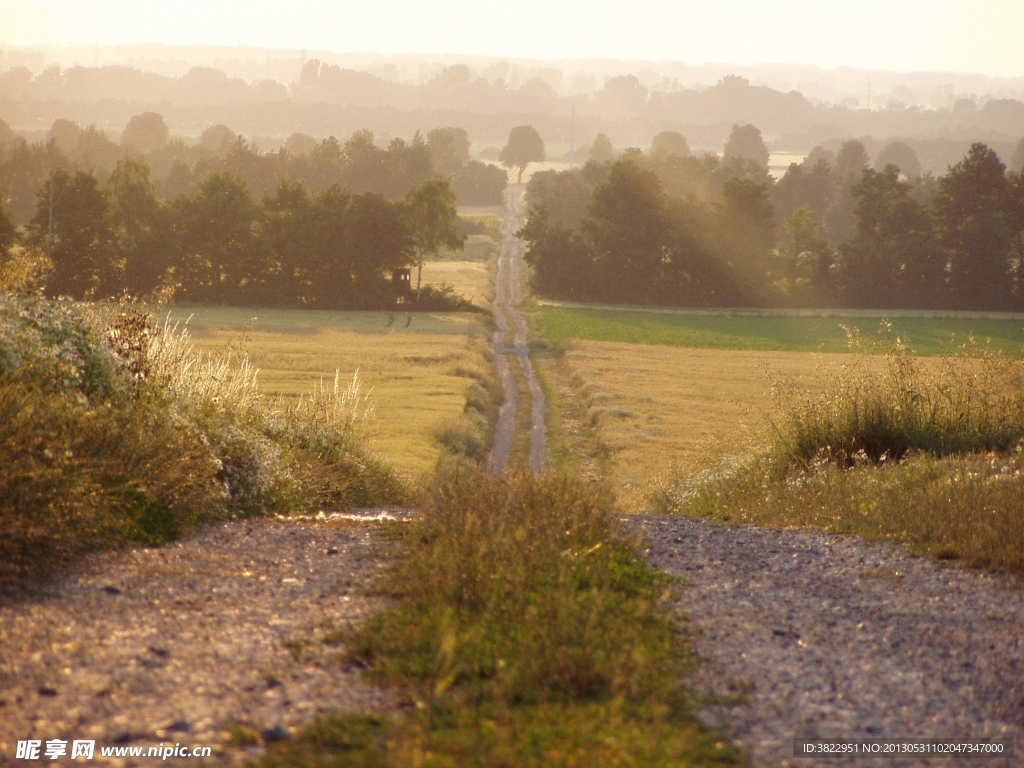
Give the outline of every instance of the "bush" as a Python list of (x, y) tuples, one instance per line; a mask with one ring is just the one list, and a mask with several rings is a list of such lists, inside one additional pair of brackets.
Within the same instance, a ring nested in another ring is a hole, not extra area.
[(862, 353), (835, 378), (822, 396), (815, 398), (796, 395), (792, 388), (776, 387), (781, 417), (772, 424), (771, 453), (781, 469), (823, 460), (850, 467), (859, 457), (875, 462), (900, 459), (913, 450), (939, 456), (990, 451), (1005, 452), (1013, 449), (1024, 437), (1024, 369), (1020, 362), (987, 350), (978, 358), (971, 354), (979, 351), (972, 345), (961, 348), (958, 353), (939, 358), (937, 365), (928, 365), (913, 357), (905, 343), (898, 339), (889, 345), (882, 374), (873, 373), (871, 356)]
[(972, 565), (1024, 574), (1024, 368), (1016, 361), (966, 345), (953, 354), (928, 362), (913, 358), (904, 343), (895, 341), (882, 361), (863, 354), (854, 359), (818, 398), (798, 394), (792, 386), (777, 386), (779, 416), (773, 420), (763, 445), (693, 477), (674, 479), (651, 496), (654, 507), (661, 512), (698, 515), (735, 523), (808, 527), (902, 542), (915, 551), (941, 558), (959, 558)]
[(205, 520), (231, 515), (317, 511), (324, 506), (343, 507), (400, 501), (405, 491), (393, 471), (365, 448), (358, 425), (371, 414), (355, 378), (350, 387), (319, 388), (293, 406), (277, 408), (262, 402), (249, 361), (193, 354), (185, 329), (155, 326), (145, 312), (128, 304), (92, 305), (0, 293), (0, 581), (17, 582), (48, 573), (80, 551), (129, 543), (156, 544), (184, 534)]

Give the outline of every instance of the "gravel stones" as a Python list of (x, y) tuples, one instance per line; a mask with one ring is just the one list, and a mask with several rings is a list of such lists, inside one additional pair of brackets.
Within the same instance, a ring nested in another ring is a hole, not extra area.
[(383, 606), (381, 599), (364, 594), (385, 562), (378, 548), (380, 521), (290, 519), (235, 522), (211, 526), (192, 539), (160, 548), (94, 555), (79, 572), (34, 594), (0, 602), (0, 757), (12, 757), (18, 739), (88, 738), (100, 743), (158, 743), (164, 739), (214, 746), (223, 743), (224, 727), (238, 721), (281, 736), (326, 711), (380, 711), (395, 705), (387, 691), (361, 683), (359, 671), (343, 665), (334, 631), (353, 627)]
[[(685, 579), (679, 606), (690, 618), (696, 652), (705, 659), (691, 683), (705, 697), (701, 714), (710, 725), (723, 725), (750, 754), (754, 766), (811, 765), (813, 760), (793, 758), (792, 738), (1015, 738), (1016, 760), (984, 759), (980, 766), (1024, 765), (1024, 593), (1002, 576), (938, 566), (924, 559), (910, 557), (892, 545), (867, 545), (853, 538), (810, 532), (720, 525), (684, 517), (634, 517), (626, 524), (644, 531), (651, 565)], [(882, 760), (860, 759), (820, 761), (830, 766), (980, 765), (976, 759)]]

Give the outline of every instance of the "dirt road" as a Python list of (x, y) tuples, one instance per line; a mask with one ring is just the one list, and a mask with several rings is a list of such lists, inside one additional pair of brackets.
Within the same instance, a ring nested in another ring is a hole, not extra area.
[[(509, 354), (515, 357), (526, 381), (530, 395), (530, 422), (528, 464), (533, 473), (542, 474), (545, 467), (545, 442), (546, 438), (544, 394), (529, 357), (527, 344), (528, 330), (525, 313), (517, 308), (522, 299), (522, 243), (515, 235), (520, 226), (520, 202), (523, 185), (510, 184), (506, 191), (506, 207), (504, 221), (504, 238), (498, 261), (493, 308), (497, 328), (493, 337), (496, 374), (503, 388), (504, 398), (499, 414), (493, 448), (489, 460), (489, 469), (499, 475), (506, 467), (515, 433), (518, 398), (516, 380), (509, 362)], [(514, 327), (513, 345), (509, 347), (506, 343), (510, 327)]]

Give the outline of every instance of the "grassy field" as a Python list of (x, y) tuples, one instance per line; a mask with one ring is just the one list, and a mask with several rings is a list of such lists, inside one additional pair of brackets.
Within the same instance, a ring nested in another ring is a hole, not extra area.
[[(457, 293), (462, 295), (476, 305), (482, 307), (488, 306), (490, 297), (493, 291), (493, 281), (488, 261), (452, 260), (424, 262), (423, 276), (424, 284), (436, 285), (444, 283), (451, 284)], [(415, 281), (415, 270), (412, 279)]]
[[(1000, 571), (1024, 573), (1024, 528), (1020, 513), (1024, 490), (1024, 373), (1020, 361), (1020, 319), (1008, 318), (910, 316), (893, 319), (891, 338), (897, 333), (909, 337), (909, 347), (890, 345), (887, 354), (852, 354), (839, 323), (876, 322), (878, 318), (740, 317), (544, 307), (533, 320), (544, 327), (547, 341), (565, 344), (545, 370), (560, 373), (582, 419), (563, 405), (562, 422), (583, 421), (603, 450), (599, 473), (610, 481), (624, 510), (693, 514), (730, 522), (789, 527), (809, 527), (904, 543), (911, 551)], [(982, 345), (956, 353), (956, 342), (971, 335)], [(884, 351), (870, 343), (857, 351)], [(774, 346), (806, 351), (779, 351)]]
[(422, 314), (318, 311), (222, 307), (173, 307), (171, 321), (191, 318), (188, 325), (198, 350), (219, 351), (228, 348), (249, 356), (258, 373), (261, 391), (267, 396), (295, 397), (309, 393), (321, 377), (331, 382), (337, 369), (346, 382), (357, 368), (376, 410), (370, 433), (371, 446), (391, 461), (402, 474), (412, 477), (431, 471), (442, 449), (431, 433), (438, 422), (461, 414), (466, 401), (465, 394), (472, 381), (470, 373), (487, 375), (489, 367), (481, 352), (487, 346), (479, 317), (467, 314)]
[(572, 339), (704, 349), (820, 352), (841, 353), (849, 351), (845, 327), (856, 327), (864, 335), (878, 333), (882, 319), (887, 317), (891, 325), (891, 333), (908, 339), (911, 347), (917, 355), (936, 355), (950, 350), (973, 336), (976, 341), (1015, 357), (1021, 357), (1024, 352), (1024, 316), (968, 316), (964, 313), (941, 315), (907, 312), (880, 313), (850, 312), (843, 316), (785, 315), (771, 312), (732, 314), (691, 311), (611, 309), (544, 305), (539, 308), (538, 323), (548, 344), (557, 345)]
[(847, 355), (672, 348), (661, 346), (586, 341), (573, 342), (563, 357), (580, 404), (608, 455), (606, 471), (625, 509), (641, 511), (651, 490), (677, 473), (688, 474), (702, 469), (712, 458), (742, 449), (763, 426), (772, 406), (769, 374), (791, 379), (816, 392), (849, 359)]

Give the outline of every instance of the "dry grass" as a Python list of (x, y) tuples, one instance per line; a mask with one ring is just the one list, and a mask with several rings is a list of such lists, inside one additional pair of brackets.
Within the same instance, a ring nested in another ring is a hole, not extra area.
[(453, 260), (449, 261), (425, 261), (423, 271), (423, 279), (425, 284), (437, 285), (447, 283), (452, 285), (456, 293), (463, 296), (477, 306), (486, 308), (489, 304), (489, 298), (493, 291), (493, 279), (487, 262), (475, 261)]
[(389, 460), (405, 477), (416, 478), (432, 471), (444, 448), (436, 438), (437, 424), (459, 417), (465, 409), (467, 389), (477, 380), (489, 378), (489, 366), (485, 358), (486, 342), (479, 317), (464, 314), (442, 315), (392, 313), (334, 312), (197, 307), (173, 309), (172, 318), (192, 318), (188, 324), (198, 351), (244, 350), (258, 374), (260, 390), (268, 397), (296, 398), (309, 394), (320, 381), (331, 382), (339, 370), (344, 380), (357, 370), (376, 412), (367, 436), (371, 447)]
[(1024, 573), (1024, 365), (997, 354), (974, 355), (975, 350), (927, 361), (912, 357), (897, 339), (883, 356), (857, 355), (814, 396), (789, 385), (775, 388), (779, 400), (769, 428), (741, 454), (691, 477), (679, 477), (651, 497), (661, 511), (706, 516), (726, 521), (763, 525), (807, 527), (901, 542), (916, 552), (996, 570)]
[(717, 457), (744, 450), (772, 410), (771, 383), (767, 371), (790, 378), (813, 391), (821, 391), (831, 376), (851, 359), (849, 355), (690, 349), (601, 342), (573, 342), (564, 355), (577, 395), (608, 454), (608, 474), (623, 506), (629, 511), (643, 510), (652, 487), (678, 475), (687, 475), (700, 470)]

